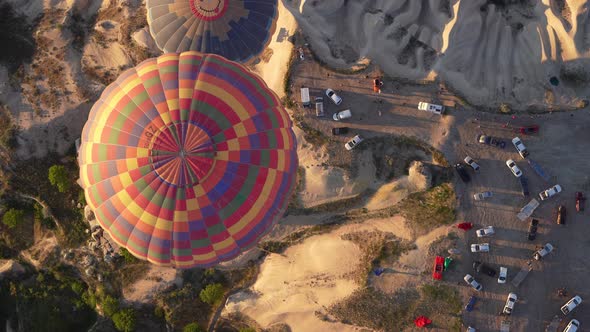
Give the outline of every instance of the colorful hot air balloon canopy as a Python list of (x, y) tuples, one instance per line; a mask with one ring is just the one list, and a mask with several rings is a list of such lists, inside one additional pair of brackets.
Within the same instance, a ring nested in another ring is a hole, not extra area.
[(143, 62), (136, 67), (126, 71), (104, 91), (93, 107), (83, 131), (79, 157), (81, 182), (88, 202), (100, 224), (118, 244), (125, 247), (136, 256), (157, 264), (179, 267), (208, 266), (233, 258), (256, 243), (283, 214), (294, 186), (297, 165), (296, 144), (290, 119), (277, 97), (260, 78), (241, 65), (216, 55), (206, 55), (196, 52), (186, 52), (179, 54), (166, 54)]
[(242, 62), (247, 62), (262, 52), (268, 43), (275, 29), (278, 15), (278, 0), (147, 0), (148, 22), (152, 36), (159, 48), (165, 52), (174, 52), (195, 51), (218, 54), (235, 61)]

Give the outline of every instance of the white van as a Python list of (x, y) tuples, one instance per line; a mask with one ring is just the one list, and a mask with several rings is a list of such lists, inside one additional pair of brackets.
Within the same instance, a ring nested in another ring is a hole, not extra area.
[(301, 98), (302, 106), (305, 107), (311, 107), (311, 103), (309, 91), (309, 88), (301, 88)]
[(350, 109), (346, 109), (338, 112), (333, 115), (333, 120), (338, 121), (346, 119), (351, 118), (352, 114)]
[(431, 112), (437, 114), (442, 115), (444, 111), (444, 106), (433, 104), (428, 103), (424, 102), (419, 102), (418, 107), (419, 111), (420, 110)]

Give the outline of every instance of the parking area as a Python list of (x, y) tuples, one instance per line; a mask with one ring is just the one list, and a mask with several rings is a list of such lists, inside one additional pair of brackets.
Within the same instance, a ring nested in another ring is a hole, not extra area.
[[(539, 262), (533, 261), (531, 272), (518, 288), (510, 284), (502, 285), (488, 278), (483, 278), (484, 289), (478, 309), (464, 316), (465, 322), (481, 329), (498, 330), (501, 318), (497, 316), (506, 300), (508, 292), (513, 291), (519, 295), (514, 312), (510, 317), (512, 329), (519, 331), (541, 331), (557, 313), (561, 315), (559, 308), (574, 295), (588, 297), (588, 289), (585, 280), (590, 268), (585, 254), (590, 248), (590, 242), (587, 235), (590, 230), (589, 217), (584, 213), (577, 213), (575, 207), (575, 191), (588, 191), (590, 187), (587, 167), (590, 156), (588, 152), (590, 135), (583, 124), (589, 120), (587, 110), (575, 113), (549, 114), (532, 118), (528, 116), (500, 117), (480, 116), (480, 120), (467, 119), (459, 129), (462, 144), (457, 144), (456, 155), (470, 154), (481, 166), (481, 170), (468, 185), (458, 184), (459, 191), (464, 193), (460, 199), (460, 217), (481, 226), (494, 225), (497, 234), (487, 240), (492, 248), (488, 254), (471, 254), (497, 267), (502, 266), (508, 267), (508, 282), (512, 279), (526, 262), (530, 260), (535, 249), (549, 242), (555, 247), (554, 251)], [(549, 182), (542, 179), (516, 152), (509, 141), (504, 150), (474, 143), (473, 134), (479, 131), (509, 140), (516, 135), (507, 130), (512, 126), (531, 122), (541, 125), (540, 134), (528, 136), (519, 135), (534, 159), (550, 174)], [(535, 198), (541, 203), (532, 216), (539, 220), (537, 237), (533, 242), (526, 239), (530, 219), (521, 222), (515, 215), (531, 198)], [(517, 179), (503, 162), (510, 158), (515, 161), (529, 181), (530, 197), (522, 197)], [(561, 329), (573, 318), (580, 320), (583, 328), (584, 322), (590, 322), (590, 308), (582, 305), (562, 320)], [(538, 193), (555, 184), (560, 184), (564, 191), (545, 201), (539, 200)], [(471, 194), (485, 190), (494, 191), (494, 197), (486, 201), (474, 201)], [(556, 210), (558, 205), (564, 205), (567, 211), (565, 225), (557, 225), (556, 220)], [(472, 232), (467, 235), (467, 243), (481, 242)], [(558, 288), (565, 288), (569, 296), (561, 297), (557, 295)], [(465, 259), (463, 269), (467, 270), (471, 267)], [(511, 123), (505, 128), (506, 121)]]
[[(538, 115), (506, 115), (482, 113), (474, 109), (460, 107), (450, 108), (448, 114), (443, 117), (416, 109), (420, 101), (456, 104), (459, 99), (437, 85), (409, 85), (385, 79), (381, 95), (372, 91), (372, 79), (380, 74), (377, 70), (355, 75), (344, 75), (329, 72), (311, 61), (296, 63), (292, 81), (293, 98), (299, 103), (299, 87), (309, 87), (311, 96), (323, 96), (326, 117), (316, 118), (314, 108), (295, 110), (305, 114), (306, 121), (329, 136), (332, 127), (344, 125), (351, 128), (348, 134), (337, 139), (342, 140), (342, 149), (334, 153), (348, 153), (344, 148), (344, 143), (358, 133), (366, 137), (388, 134), (415, 136), (442, 150), (450, 163), (461, 162), (469, 154), (481, 167), (477, 175), (470, 169), (471, 182), (464, 184), (456, 177), (455, 181), (458, 198), (458, 220), (475, 223), (475, 229), (465, 233), (459, 269), (461, 277), (450, 280), (445, 276), (444, 282), (455, 285), (459, 282), (465, 303), (474, 293), (478, 298), (474, 310), (463, 315), (464, 322), (480, 331), (499, 331), (502, 320), (509, 319), (512, 331), (541, 331), (558, 313), (561, 306), (574, 295), (590, 299), (590, 290), (586, 281), (590, 266), (586, 253), (590, 251), (590, 212), (577, 213), (575, 209), (575, 191), (582, 191), (590, 195), (590, 177), (587, 172), (590, 161), (590, 112), (584, 110), (573, 113), (558, 113)], [(528, 220), (520, 221), (516, 216), (520, 209), (543, 190), (555, 184), (560, 184), (564, 191), (541, 203), (532, 215), (539, 220), (538, 233), (534, 242), (527, 239)], [(518, 288), (510, 283), (521, 267), (531, 260), (534, 249), (550, 242), (555, 250), (539, 262), (533, 261), (532, 270)], [(500, 266), (508, 267), (508, 283), (499, 285), (495, 278), (476, 275), (471, 266), (476, 259), (485, 262), (498, 270)], [(519, 135), (532, 157), (550, 175), (549, 182), (538, 176), (516, 150), (510, 140)], [(513, 159), (529, 182), (530, 197), (522, 197), (519, 181), (505, 164), (507, 159)], [(584, 303), (561, 321), (561, 330), (573, 317), (581, 321), (581, 328), (590, 323), (590, 305)], [(479, 134), (491, 135), (506, 140), (506, 147), (502, 149), (477, 143), (476, 139)], [(510, 292), (516, 293), (518, 298), (511, 317), (499, 316)], [(472, 273), (485, 289), (477, 294), (460, 279), (465, 273)], [(534, 124), (540, 125), (540, 133), (533, 135), (515, 134), (516, 126)], [(489, 225), (494, 226), (496, 234), (484, 240), (477, 238), (473, 230)], [(469, 244), (490, 242), (490, 253), (469, 254)], [(342, 109), (351, 109), (353, 117), (339, 124), (332, 120), (332, 114)], [(557, 205), (564, 205), (567, 210), (566, 225), (557, 225), (555, 212)], [(334, 105), (324, 94), (326, 88), (332, 88), (343, 98), (341, 106)], [(484, 191), (493, 191), (493, 198), (480, 201), (473, 200), (473, 194)], [(558, 288), (565, 288), (569, 296), (560, 298), (557, 293)]]

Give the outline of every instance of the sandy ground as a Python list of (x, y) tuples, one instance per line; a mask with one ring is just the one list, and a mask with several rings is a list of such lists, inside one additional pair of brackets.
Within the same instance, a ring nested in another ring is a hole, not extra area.
[(178, 287), (182, 287), (182, 279), (178, 270), (172, 268), (153, 265), (150, 265), (149, 269), (144, 277), (123, 290), (123, 297), (127, 302), (146, 303), (151, 302), (158, 293), (174, 284)]
[(319, 331), (323, 330), (358, 331), (358, 327), (337, 323), (331, 323), (320, 320), (314, 313), (318, 311), (325, 312), (325, 308), (349, 295), (359, 287), (349, 276), (357, 267), (359, 262), (360, 250), (354, 243), (341, 239), (342, 235), (355, 232), (376, 230), (399, 233), (403, 220), (396, 218), (392, 220), (374, 220), (360, 224), (346, 225), (330, 233), (311, 237), (287, 249), (283, 255), (273, 254), (267, 257), (262, 264), (260, 273), (256, 282), (248, 291), (235, 294), (226, 303), (225, 313), (240, 312), (254, 319), (265, 328), (277, 323), (287, 323), (293, 331)]
[[(344, 1), (314, 1), (298, 0), (286, 2), (288, 8), (295, 17), (316, 53), (326, 62), (335, 67), (347, 68), (364, 59), (374, 60), (389, 76), (417, 79), (440, 76), (473, 103), (489, 106), (506, 101), (520, 108), (548, 103), (560, 105), (576, 103), (579, 98), (585, 98), (589, 91), (581, 91), (574, 82), (553, 87), (548, 80), (554, 76), (559, 78), (563, 71), (578, 70), (588, 73), (589, 48), (588, 35), (587, 3), (583, 0), (568, 0), (562, 1), (544, 0), (524, 2), (498, 7), (485, 0), (469, 1), (454, 0), (446, 1), (387, 0), (350, 2)], [(554, 100), (545, 100), (547, 90), (554, 94)]]

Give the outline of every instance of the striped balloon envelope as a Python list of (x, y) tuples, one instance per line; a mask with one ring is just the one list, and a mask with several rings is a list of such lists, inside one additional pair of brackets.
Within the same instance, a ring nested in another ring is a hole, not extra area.
[(148, 60), (121, 74), (119, 78), (107, 87), (93, 107), (82, 133), (79, 159), (81, 183), (88, 202), (100, 224), (118, 244), (125, 247), (136, 256), (156, 264), (183, 268), (211, 266), (234, 257), (257, 244), (283, 214), (294, 187), (297, 166), (296, 143), (290, 118), (277, 97), (260, 78), (241, 65), (216, 55), (206, 55), (195, 52), (167, 54)]
[(221, 55), (231, 60), (242, 62), (247, 62), (262, 52), (267, 45), (275, 30), (278, 13), (278, 0), (147, 0), (147, 13), (150, 32), (159, 48), (165, 52), (173, 52), (196, 51)]

